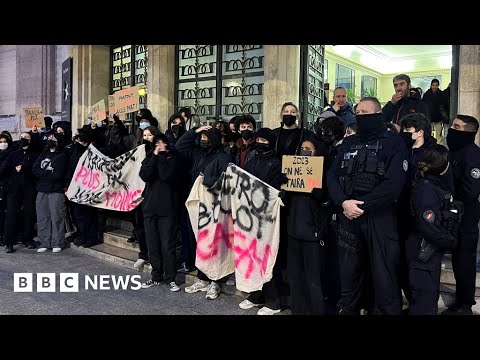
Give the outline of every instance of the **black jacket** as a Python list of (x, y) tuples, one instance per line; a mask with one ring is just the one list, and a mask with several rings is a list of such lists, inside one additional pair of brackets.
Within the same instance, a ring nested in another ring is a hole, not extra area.
[(261, 155), (254, 151), (250, 152), (251, 158), (247, 158), (247, 162), (245, 164), (244, 170), (250, 173), (271, 186), (275, 188), (279, 189), (283, 179), (282, 171), (281, 166), (281, 162), (278, 158), (273, 150), (271, 150)]
[(5, 186), (5, 189), (8, 182), (8, 177), (9, 173), (8, 168), (8, 158), (13, 151), (11, 144), (9, 144), (9, 147), (5, 150), (0, 150), (0, 186)]
[(128, 131), (122, 121), (118, 119), (116, 119), (113, 125), (109, 125), (106, 129), (104, 135), (104, 147), (100, 151), (105, 155), (111, 158), (115, 158), (121, 155), (126, 152), (126, 147), (124, 141), (124, 136), (128, 135)]
[(443, 91), (442, 92), (439, 88), (435, 93), (430, 89), (425, 92), (423, 96), (423, 100), (428, 106), (431, 122), (444, 122), (445, 118), (444, 118), (447, 113), (448, 106), (446, 97)]
[(177, 159), (174, 154), (166, 153), (161, 153), (158, 155), (152, 154), (152, 156), (144, 159), (139, 173), (140, 177), (146, 184), (143, 196), (142, 208), (144, 217), (163, 216), (176, 216), (178, 211), (178, 198), (175, 175), (176, 175)]
[(33, 174), (37, 179), (37, 185), (36, 187), (38, 192), (51, 193), (63, 193), (65, 189), (68, 185), (66, 181), (66, 177), (68, 169), (68, 156), (65, 152), (59, 151), (52, 152), (46, 151), (40, 155), (35, 162), (32, 170)]
[(280, 127), (273, 130), (276, 137), (275, 151), (281, 160), (283, 155), (295, 155), (299, 153), (302, 142), (306, 137), (311, 137), (315, 136), (313, 132), (309, 130), (304, 128), (286, 129)]
[[(33, 165), (40, 154), (32, 150), (30, 146), (25, 150), (23, 149), (16, 150), (11, 153), (7, 160), (7, 170), (10, 176), (9, 181), (9, 191), (14, 191), (14, 189), (20, 190), (27, 186), (35, 186), (35, 178), (32, 171)], [(16, 171), (16, 166), (22, 165), (21, 171), (19, 172)]]
[(425, 115), (430, 120), (430, 115), (428, 105), (422, 100), (411, 96), (400, 99), (394, 106), (390, 100), (383, 108), (382, 111), (385, 122), (398, 124), (401, 119), (407, 115), (413, 113), (421, 113)]
[(68, 165), (68, 169), (66, 177), (67, 186), (69, 185), (72, 179), (75, 172), (76, 167), (81, 157), (87, 149), (88, 147), (82, 145), (78, 143), (74, 143), (72, 147), (72, 151), (70, 156)]

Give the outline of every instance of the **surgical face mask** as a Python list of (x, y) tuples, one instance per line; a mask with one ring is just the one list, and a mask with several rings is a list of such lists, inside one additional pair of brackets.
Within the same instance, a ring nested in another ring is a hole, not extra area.
[(147, 122), (142, 122), (142, 124), (141, 122), (139, 126), (140, 128), (140, 129), (144, 130), (150, 126), (151, 125)]
[(103, 122), (99, 121), (101, 122), (97, 122), (96, 124), (98, 128), (99, 126), (99, 128), (103, 126)]
[(8, 147), (8, 143), (0, 143), (0, 151), (6, 150)]
[(296, 115), (283, 115), (282, 119), (283, 123), (287, 126), (292, 126), (296, 121)]

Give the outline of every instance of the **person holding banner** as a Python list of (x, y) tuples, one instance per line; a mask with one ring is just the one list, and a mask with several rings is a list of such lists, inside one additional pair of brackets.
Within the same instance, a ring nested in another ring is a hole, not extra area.
[(178, 204), (175, 179), (177, 163), (176, 156), (169, 149), (168, 140), (164, 134), (158, 133), (153, 139), (155, 146), (152, 154), (144, 159), (140, 171), (140, 177), (146, 184), (144, 192), (144, 200), (142, 204), (146, 239), (148, 250), (148, 257), (152, 266), (151, 279), (142, 284), (142, 288), (148, 288), (152, 286), (160, 285), (164, 280), (173, 293), (181, 290), (175, 282), (176, 272), (176, 235)]
[(66, 181), (66, 176), (68, 168), (68, 155), (62, 150), (61, 137), (57, 134), (51, 134), (47, 140), (47, 145), (43, 153), (38, 157), (33, 166), (32, 172), (37, 179), (37, 183), (36, 187), (38, 192), (36, 200), (37, 224), (37, 230), (41, 245), (36, 251), (41, 253), (50, 249), (54, 252), (61, 252), (64, 246), (65, 230), (64, 224), (66, 213), (65, 195), (64, 192), (67, 186)]
[[(176, 150), (193, 164), (193, 172), (192, 183), (201, 173), (204, 176), (203, 185), (209, 188), (213, 186), (220, 176), (226, 169), (231, 158), (224, 152), (221, 140), (221, 131), (210, 126), (202, 126), (188, 131), (178, 140), (175, 146)], [(194, 293), (200, 291), (206, 291), (206, 299), (216, 299), (220, 292), (219, 284), (215, 281), (211, 281), (199, 268), (196, 282), (192, 285), (185, 288), (185, 292), (190, 293)], [(200, 133), (200, 142), (198, 147), (196, 144), (196, 136)], [(193, 247), (196, 247), (196, 243), (192, 243)], [(195, 249), (193, 249), (192, 253), (195, 253)]]

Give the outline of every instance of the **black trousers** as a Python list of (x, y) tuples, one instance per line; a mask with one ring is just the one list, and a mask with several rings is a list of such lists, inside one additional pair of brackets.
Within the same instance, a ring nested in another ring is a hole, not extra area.
[(136, 207), (133, 211), (133, 218), (132, 223), (134, 227), (133, 233), (138, 241), (139, 245), (139, 258), (147, 261), (149, 260), (148, 253), (148, 245), (147, 245), (145, 232), (144, 223), (143, 209), (141, 205)]
[(15, 192), (13, 191), (7, 195), (7, 208), (5, 226), (5, 244), (12, 245), (16, 244), (19, 234), (22, 242), (32, 241), (35, 236), (36, 211), (35, 208), (36, 190), (33, 184), (24, 187), (22, 192)]
[(367, 289), (370, 275), (374, 304), (374, 314), (400, 315), (402, 306), (399, 275), (400, 265), (400, 247), (397, 228), (396, 210), (383, 208), (373, 214), (365, 215), (353, 220), (348, 220), (342, 213), (339, 218), (339, 237), (338, 241), (339, 249), (341, 287), (341, 315), (358, 315), (362, 306), (362, 302), (365, 298), (365, 289)]
[(428, 263), (422, 263), (417, 260), (411, 260), (408, 264), (408, 271), (410, 292), (409, 307), (409, 315), (437, 315), (438, 311), (438, 301), (440, 294), (440, 284), (441, 266), (443, 253), (436, 253)]
[(452, 253), (452, 265), (456, 283), (456, 303), (459, 305), (476, 305), (475, 297), (476, 265), (476, 256), (479, 233), (478, 227), (479, 217), (474, 210), (470, 211), (465, 207), (465, 214), (460, 225), (459, 243)]
[(175, 216), (166, 216), (164, 217), (148, 217), (144, 219), (146, 241), (148, 249), (148, 257), (152, 266), (152, 281), (162, 282), (164, 279), (167, 284), (175, 280), (176, 272), (176, 233), (177, 221)]
[(291, 302), (291, 307), (293, 315), (326, 315), (325, 297), (322, 284), (322, 279), (326, 270), (325, 255), (326, 255), (325, 248), (318, 242), (309, 242), (289, 236), (288, 241), (287, 270), (288, 278), (290, 286)]
[(70, 202), (70, 205), (78, 232), (77, 236), (79, 244), (92, 245), (98, 244), (98, 209), (94, 207), (89, 206), (72, 202)]
[(5, 231), (6, 231), (5, 225), (6, 221), (5, 222), (6, 218), (7, 198), (7, 194), (2, 185), (0, 185), (0, 239), (3, 240)]

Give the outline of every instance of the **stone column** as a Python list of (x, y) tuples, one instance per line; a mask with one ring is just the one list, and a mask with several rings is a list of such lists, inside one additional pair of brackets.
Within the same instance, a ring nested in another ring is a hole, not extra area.
[(174, 96), (175, 84), (175, 45), (149, 45), (148, 48), (147, 98), (147, 106), (152, 112), (153, 116), (157, 118), (159, 122), (159, 126), (162, 132), (166, 130), (169, 117), (175, 112)]
[[(460, 114), (473, 116), (480, 121), (480, 45), (461, 45), (460, 47), (458, 93), (458, 113)], [(477, 134), (476, 143), (480, 145), (480, 132)]]
[(265, 45), (264, 72), (264, 93), (263, 116), (263, 127), (278, 128), (281, 120), (280, 115), (281, 108), (284, 103), (290, 101), (299, 106), (300, 57), (300, 45)]
[(41, 106), (45, 114), (50, 114), (55, 112), (55, 83), (56, 67), (56, 50), (55, 45), (17, 45), (16, 50), (17, 73), (16, 82), (16, 113), (20, 115), (20, 130), (23, 131), (27, 130), (24, 121), (23, 108), (30, 107)]
[(73, 62), (72, 104), (72, 131), (75, 133), (77, 129), (87, 123), (87, 116), (91, 106), (103, 98), (106, 102), (106, 107), (108, 107), (108, 101), (110, 78), (110, 50), (109, 46), (99, 45), (75, 45), (72, 50)]

